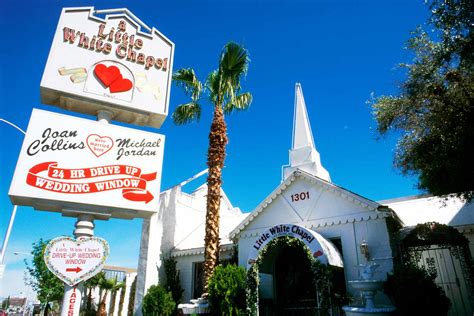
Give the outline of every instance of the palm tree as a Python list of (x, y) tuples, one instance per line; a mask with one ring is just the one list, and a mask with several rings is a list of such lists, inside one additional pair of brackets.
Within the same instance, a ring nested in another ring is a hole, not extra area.
[(115, 309), (116, 296), (118, 291), (125, 288), (125, 283), (123, 282), (117, 282), (117, 279), (114, 280), (116, 281), (114, 287), (110, 290), (111, 292), (111, 298), (110, 302), (109, 315), (112, 316), (113, 316)]
[(122, 285), (123, 287), (122, 282), (117, 282), (117, 278), (112, 279), (108, 279), (104, 277), (99, 280), (99, 284), (98, 285), (101, 291), (99, 301), (99, 307), (97, 312), (97, 316), (106, 316), (107, 314), (106, 309), (106, 305), (107, 295), (109, 291), (112, 292), (117, 291)]
[(91, 278), (85, 281), (83, 285), (87, 292), (86, 307), (87, 312), (92, 310), (92, 290), (98, 286), (101, 279), (105, 278), (105, 276), (104, 272), (100, 272)]
[(221, 197), (222, 173), (226, 152), (226, 145), (228, 141), (226, 123), (224, 119), (224, 114), (229, 114), (235, 110), (247, 110), (252, 100), (252, 96), (249, 92), (241, 93), (241, 79), (248, 71), (249, 58), (247, 50), (235, 43), (231, 42), (226, 44), (220, 56), (218, 69), (210, 73), (204, 86), (197, 78), (193, 69), (180, 69), (173, 75), (173, 79), (176, 84), (184, 89), (184, 91), (192, 100), (188, 103), (179, 105), (172, 116), (174, 122), (178, 125), (185, 124), (194, 120), (199, 120), (201, 116), (201, 94), (206, 92), (213, 107), (213, 117), (209, 135), (209, 142), (207, 162), (208, 170), (207, 187), (208, 185), (205, 236), (204, 291), (207, 292), (208, 281), (218, 263), (219, 249), (219, 213)]

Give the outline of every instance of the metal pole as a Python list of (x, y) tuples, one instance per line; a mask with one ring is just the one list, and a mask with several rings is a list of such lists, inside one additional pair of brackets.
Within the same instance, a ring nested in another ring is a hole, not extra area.
[[(81, 283), (71, 286), (65, 284), (63, 299), (61, 307), (61, 316), (79, 316), (81, 300), (82, 296), (82, 289)], [(77, 216), (77, 221), (75, 224), (75, 229), (73, 233), (75, 238), (79, 239), (82, 237), (92, 237), (94, 234), (94, 216), (89, 214), (81, 214)]]
[(97, 121), (104, 124), (110, 124), (110, 122), (113, 116), (113, 114), (111, 111), (103, 110), (99, 110), (97, 114)]
[[(5, 270), (4, 259), (9, 239), (13, 224), (16, 214), (17, 209), (17, 205), (14, 205), (13, 211), (11, 216), (10, 219), (9, 225), (5, 236), (0, 254), (0, 281), (3, 277), (4, 271)], [(23, 134), (25, 135), (26, 133), (25, 131), (16, 125), (0, 117), (0, 121), (5, 123), (9, 125), (19, 131)]]
[(25, 135), (26, 133), (25, 131), (16, 125), (10, 122), (9, 121), (2, 118), (0, 118), (0, 122), (1, 121), (13, 127)]
[(0, 264), (3, 264), (6, 250), (11, 232), (14, 221), (16, 214), (17, 209), (17, 205), (14, 205), (12, 214), (10, 218), (10, 220), (6, 233), (3, 243), (2, 248), (0, 255)]
[[(82, 296), (82, 288), (81, 283), (71, 286), (65, 284), (63, 300), (61, 307), (61, 316), (79, 316), (81, 300)], [(75, 224), (75, 229), (73, 233), (75, 238), (79, 239), (82, 237), (92, 237), (94, 234), (94, 230), (95, 226), (94, 221), (94, 216), (90, 214), (80, 214), (77, 216), (77, 220)], [(100, 123), (105, 124), (109, 124), (113, 116), (112, 112), (104, 110), (100, 110), (97, 115), (97, 119)]]

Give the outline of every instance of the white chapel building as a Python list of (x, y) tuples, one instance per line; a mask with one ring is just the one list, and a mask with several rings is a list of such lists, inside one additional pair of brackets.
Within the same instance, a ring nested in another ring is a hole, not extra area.
[[(322, 262), (341, 267), (341, 280), (348, 293), (356, 294), (347, 282), (360, 279), (360, 266), (366, 264), (369, 257), (379, 265), (373, 279), (385, 280), (388, 273), (392, 272), (394, 252), (388, 223), (391, 219), (406, 226), (433, 221), (457, 227), (470, 240), (471, 252), (474, 247), (474, 210), (472, 205), (466, 205), (461, 201), (452, 198), (447, 204), (437, 198), (424, 196), (404, 198), (378, 202), (359, 195), (332, 182), (330, 174), (323, 166), (314, 141), (301, 86), (296, 83), (292, 145), (289, 154), (289, 165), (283, 168), (283, 181), (250, 213), (242, 213), (240, 209), (234, 206), (223, 191), (220, 214), (221, 260), (231, 259), (237, 249), (239, 265), (246, 268), (252, 263), (269, 240), (283, 235), (301, 237), (307, 246), (316, 248), (315, 256), (320, 256)], [(201, 295), (201, 274), (204, 257), (204, 232), (207, 188), (204, 184), (191, 193), (184, 193), (182, 187), (205, 173), (201, 173), (161, 193), (159, 212), (149, 219), (144, 220), (139, 260), (136, 299), (139, 304), (148, 287), (164, 279), (163, 258), (172, 257), (176, 259), (184, 294), (184, 303)], [(296, 279), (304, 266), (291, 267), (292, 263), (298, 261), (299, 254), (289, 249), (266, 253), (260, 268), (260, 297), (270, 305), (292, 294), (281, 287), (286, 275), (293, 273)], [(376, 300), (387, 304), (387, 297), (378, 293)], [(287, 231), (274, 233), (277, 227), (287, 227)], [(456, 299), (456, 293), (446, 293), (452, 301)], [(471, 307), (463, 307), (466, 312)]]

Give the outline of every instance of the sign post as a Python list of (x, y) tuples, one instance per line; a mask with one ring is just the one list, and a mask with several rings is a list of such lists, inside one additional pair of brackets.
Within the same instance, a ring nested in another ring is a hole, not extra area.
[(44, 255), (47, 268), (65, 283), (65, 288), (61, 316), (79, 316), (81, 296), (81, 283), (100, 272), (110, 251), (105, 240), (94, 237), (94, 220), (145, 218), (149, 218), (158, 211), (158, 202), (164, 146), (164, 135), (122, 127), (108, 124), (113, 120), (138, 125), (159, 128), (168, 114), (168, 109), (174, 50), (174, 44), (156, 29), (147, 26), (127, 9), (96, 10), (92, 7), (63, 8), (56, 30), (40, 86), (41, 99), (43, 103), (60, 107), (64, 109), (96, 116), (99, 122), (34, 109), (23, 144), (9, 192), (10, 199), (16, 205), (31, 206), (38, 210), (60, 212), (64, 216), (77, 217), (73, 238), (59, 237), (49, 243)]
[(100, 238), (93, 237), (93, 216), (85, 214), (80, 214), (74, 232), (75, 239), (68, 237), (59, 237), (50, 241), (45, 250), (44, 256), (45, 262), (49, 270), (59, 278), (64, 281), (65, 285), (63, 300), (61, 307), (61, 316), (72, 316), (79, 315), (82, 293), (82, 282), (92, 277), (101, 271), (104, 265), (109, 252), (109, 247), (106, 241)]
[(82, 298), (82, 293), (79, 289), (77, 285), (75, 286), (70, 286), (65, 283), (65, 288), (61, 310), (61, 316), (68, 316), (79, 315), (80, 309), (80, 305)]
[(9, 193), (11, 199), (15, 204), (32, 206), (37, 209), (60, 212), (65, 216), (77, 217), (74, 233), (76, 240), (66, 237), (53, 239), (45, 252), (45, 261), (49, 269), (66, 283), (61, 315), (74, 316), (79, 315), (81, 292), (80, 283), (93, 276), (102, 269), (109, 251), (105, 241), (94, 237), (94, 219), (149, 217), (158, 210), (158, 202), (163, 154), (164, 136), (157, 134), (108, 124), (107, 112), (101, 112), (98, 122), (78, 118), (34, 109), (23, 144)]
[[(79, 315), (80, 310), (80, 306), (82, 298), (82, 292), (79, 288), (77, 284), (71, 286), (65, 282), (63, 300), (61, 306), (61, 316), (74, 316)], [(76, 225), (76, 229), (74, 233), (75, 238), (78, 239), (81, 237), (92, 237), (94, 224), (93, 223), (93, 217), (82, 217), (84, 223), (78, 227), (77, 223), (81, 222), (79, 216)], [(72, 271), (74, 268), (66, 268), (66, 272), (70, 272), (75, 273)], [(79, 272), (80, 266), (75, 268), (76, 273)], [(90, 227), (87, 226), (92, 226), (92, 230)], [(79, 227), (84, 226), (86, 227)]]

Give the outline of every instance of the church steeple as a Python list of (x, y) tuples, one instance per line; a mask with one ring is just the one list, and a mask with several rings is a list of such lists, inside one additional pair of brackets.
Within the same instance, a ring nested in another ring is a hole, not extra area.
[(325, 180), (330, 182), (330, 176), (327, 170), (321, 165), (320, 155), (315, 146), (313, 137), (301, 86), (298, 82), (295, 86), (295, 96), (293, 128), (292, 147), (289, 153), (289, 166), (285, 166), (283, 170), (283, 179), (286, 179), (294, 170), (299, 169)]

